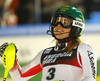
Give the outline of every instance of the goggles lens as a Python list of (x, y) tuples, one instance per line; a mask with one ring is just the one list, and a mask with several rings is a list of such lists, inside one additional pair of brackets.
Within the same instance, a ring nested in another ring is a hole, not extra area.
[(59, 16), (54, 16), (51, 21), (51, 25), (54, 27), (56, 27), (59, 23), (62, 27), (67, 28), (71, 28), (72, 24), (72, 19), (68, 17), (65, 17), (61, 15), (57, 15)]

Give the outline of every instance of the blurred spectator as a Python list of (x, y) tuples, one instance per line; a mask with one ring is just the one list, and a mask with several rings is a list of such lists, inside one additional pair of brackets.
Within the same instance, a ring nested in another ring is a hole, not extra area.
[(3, 15), (3, 12), (4, 0), (0, 0), (0, 26), (1, 24), (2, 19)]
[(13, 0), (11, 4), (10, 5), (10, 9), (13, 10), (13, 11), (17, 16), (16, 11), (17, 9), (19, 4), (19, 0)]
[(30, 24), (35, 23), (35, 13), (34, 4), (34, 0), (20, 0), (19, 3), (19, 5), (17, 9), (18, 23), (19, 24)]
[(0, 23), (1, 27), (3, 27), (7, 26), (12, 27), (16, 25), (17, 25), (17, 17), (13, 10), (13, 9), (10, 8), (10, 6), (12, 2), (12, 0), (0, 0)]

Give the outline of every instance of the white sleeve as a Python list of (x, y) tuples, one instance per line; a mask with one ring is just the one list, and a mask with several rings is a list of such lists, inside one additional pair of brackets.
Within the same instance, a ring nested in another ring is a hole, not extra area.
[(81, 57), (82, 64), (83, 72), (83, 76), (84, 76), (82, 80), (80, 81), (96, 81), (96, 77), (97, 65), (97, 58), (96, 54), (94, 50), (89, 44), (85, 43), (81, 43), (79, 46), (78, 51), (80, 53)]
[(42, 67), (40, 62), (42, 53), (44, 51), (40, 51), (42, 52), (39, 52), (37, 56), (31, 61), (23, 67), (22, 68), (19, 66), (18, 65), (17, 63), (18, 68), (17, 66), (17, 69), (16, 67), (15, 65), (13, 68), (16, 68), (15, 70), (13, 71), (11, 71), (9, 72), (13, 80), (14, 81), (26, 81), (31, 78), (35, 76), (37, 74), (42, 71)]

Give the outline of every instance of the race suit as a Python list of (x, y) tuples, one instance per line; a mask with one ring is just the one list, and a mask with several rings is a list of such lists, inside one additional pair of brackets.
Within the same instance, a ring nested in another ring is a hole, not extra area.
[(31, 78), (33, 77), (42, 71), (42, 76), (41, 81), (96, 81), (96, 75), (97, 63), (96, 65), (97, 59), (96, 54), (94, 50), (88, 43), (84, 42), (83, 42), (78, 46), (74, 47), (74, 49), (73, 49), (71, 54), (66, 54), (68, 53), (64, 52), (63, 51), (65, 47), (68, 43), (67, 44), (63, 43), (60, 43), (56, 46), (48, 48), (39, 52), (37, 56), (31, 61), (23, 67), (21, 68), (17, 61), (15, 62), (14, 67), (10, 70), (10, 74), (13, 80), (14, 81), (26, 81)]

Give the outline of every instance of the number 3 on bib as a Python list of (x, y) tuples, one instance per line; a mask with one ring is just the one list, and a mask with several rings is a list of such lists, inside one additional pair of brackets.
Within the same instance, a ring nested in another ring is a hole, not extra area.
[(52, 80), (55, 76), (55, 73), (56, 69), (53, 67), (54, 68), (50, 68), (48, 71), (49, 75), (45, 78), (48, 80)]

